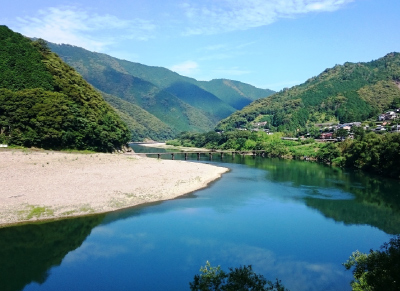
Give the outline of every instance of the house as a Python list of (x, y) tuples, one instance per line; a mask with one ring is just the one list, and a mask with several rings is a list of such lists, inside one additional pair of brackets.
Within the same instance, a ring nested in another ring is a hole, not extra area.
[(386, 119), (386, 115), (384, 114), (380, 114), (378, 117), (378, 121), (384, 121)]
[(395, 125), (393, 126), (392, 127), (392, 131), (400, 132), (400, 125)]
[(328, 133), (323, 133), (320, 135), (320, 139), (332, 139), (333, 137), (333, 133), (331, 132), (326, 132)]
[(388, 119), (389, 120), (395, 119), (396, 117), (396, 113), (393, 111), (388, 111), (387, 113), (386, 111), (386, 116)]
[(395, 111), (389, 111), (387, 112), (379, 115), (378, 118), (379, 121), (390, 120), (396, 119), (397, 115)]

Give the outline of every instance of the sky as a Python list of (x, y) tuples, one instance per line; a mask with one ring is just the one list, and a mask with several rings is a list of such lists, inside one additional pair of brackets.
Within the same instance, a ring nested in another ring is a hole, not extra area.
[(122, 59), (147, 65), (165, 67), (182, 75), (205, 81), (222, 78), (240, 81), (258, 87), (277, 91), (297, 85), (333, 66), (347, 62), (368, 62), (382, 57), (391, 52), (400, 52), (400, 0), (394, 0), (163, 0), (67, 0), (0, 0), (0, 24), (29, 37), (42, 38), (51, 42), (69, 44)]

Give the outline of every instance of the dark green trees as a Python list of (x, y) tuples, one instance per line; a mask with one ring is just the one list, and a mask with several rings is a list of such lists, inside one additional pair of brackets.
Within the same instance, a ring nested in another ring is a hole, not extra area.
[(199, 275), (195, 275), (193, 282), (190, 282), (190, 290), (195, 291), (265, 291), (269, 290), (274, 291), (288, 291), (281, 283), (279, 280), (274, 283), (265, 279), (263, 275), (255, 274), (250, 265), (237, 268), (229, 268), (229, 273), (224, 272), (220, 267), (212, 267), (207, 260), (206, 266), (200, 268), (201, 274)]
[(93, 89), (76, 71), (67, 65), (56, 55), (49, 50), (43, 40), (33, 42), (19, 34), (13, 32), (4, 26), (0, 26), (0, 143), (6, 143), (11, 145), (32, 146), (51, 149), (84, 149), (109, 152), (120, 148), (130, 140), (131, 134), (112, 108), (107, 104), (98, 92)]
[(353, 274), (355, 280), (351, 283), (353, 290), (377, 290), (392, 291), (400, 289), (400, 235), (395, 238), (391, 239), (389, 243), (386, 243), (382, 246), (380, 251), (375, 251), (371, 250), (367, 255), (358, 251), (353, 253), (350, 257), (348, 261), (344, 263), (345, 268), (349, 270), (354, 267)]
[(340, 157), (341, 153), (335, 143), (329, 142), (319, 149), (317, 153), (317, 159), (325, 163), (333, 164), (334, 159)]

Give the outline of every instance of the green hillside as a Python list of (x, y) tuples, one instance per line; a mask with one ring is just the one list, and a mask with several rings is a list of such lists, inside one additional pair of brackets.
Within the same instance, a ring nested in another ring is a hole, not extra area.
[(177, 82), (166, 88), (166, 91), (172, 94), (193, 107), (198, 108), (206, 112), (216, 118), (211, 118), (217, 122), (233, 113), (236, 109), (226, 103), (222, 101), (214, 95), (203, 89), (193, 84), (186, 82)]
[(66, 64), (56, 55), (49, 50), (43, 40), (32, 41), (20, 34), (16, 33), (4, 26), (0, 26), (0, 143), (56, 149), (86, 149), (98, 151), (112, 151), (123, 146), (130, 138), (130, 132), (115, 112), (93, 88), (72, 68)]
[(154, 116), (138, 106), (115, 96), (101, 92), (104, 98), (112, 107), (116, 109), (118, 114), (122, 120), (126, 123), (128, 127), (132, 132), (132, 140), (137, 141), (141, 141), (149, 139), (160, 141), (170, 139), (176, 136), (177, 132), (174, 131), (167, 125)]
[(120, 61), (121, 66), (129, 73), (144, 80), (146, 80), (158, 86), (167, 90), (175, 84), (183, 84), (188, 83), (197, 86), (214, 95), (219, 99), (228, 104), (236, 109), (242, 109), (243, 107), (260, 98), (266, 97), (276, 92), (268, 89), (261, 89), (241, 82), (224, 79), (216, 79), (209, 81), (198, 81), (192, 78), (182, 76), (165, 68), (148, 66), (127, 61)]
[(210, 92), (237, 110), (239, 110), (254, 101), (261, 98), (267, 97), (276, 92), (268, 89), (261, 89), (238, 81), (234, 81), (225, 79), (215, 79), (208, 82), (200, 82), (200, 87), (201, 87)]
[[(60, 55), (80, 72), (84, 78), (96, 88), (108, 94), (113, 95), (138, 106), (150, 113), (170, 127), (174, 132), (189, 131), (206, 131), (212, 129), (215, 125), (222, 117), (219, 118), (210, 114), (183, 101), (176, 96), (150, 82), (130, 74), (121, 65), (122, 61), (103, 54), (93, 53), (81, 48), (65, 45), (60, 45), (50, 44), (51, 48)], [(225, 116), (234, 111), (232, 110)]]
[[(148, 66), (114, 58), (108, 55), (91, 52), (81, 48), (68, 45), (58, 45), (49, 43), (50, 48), (61, 56), (64, 60), (76, 69), (87, 81), (100, 90), (125, 100), (144, 109), (165, 123), (175, 131), (206, 131), (212, 129), (217, 122), (233, 113), (237, 108), (241, 108), (257, 98), (268, 96), (270, 91), (256, 88), (241, 82), (242, 92), (224, 84), (204, 86), (208, 82), (199, 82), (194, 79), (182, 76), (165, 68)], [(216, 87), (215, 94), (207, 89)]]
[(274, 130), (286, 132), (293, 135), (297, 132), (315, 123), (338, 121), (342, 123), (375, 119), (377, 115), (383, 111), (400, 105), (400, 53), (391, 53), (377, 60), (365, 63), (346, 63), (326, 70), (316, 77), (312, 78), (300, 85), (282, 91), (267, 98), (257, 100), (246, 107), (220, 122), (217, 126), (217, 130), (226, 130), (246, 126), (253, 121), (266, 121), (268, 127)]

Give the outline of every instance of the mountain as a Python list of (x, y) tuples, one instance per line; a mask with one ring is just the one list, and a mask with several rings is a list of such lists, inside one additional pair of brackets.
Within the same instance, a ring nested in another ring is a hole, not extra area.
[(201, 87), (213, 94), (236, 109), (239, 110), (254, 101), (261, 98), (267, 97), (275, 93), (274, 91), (267, 89), (260, 89), (251, 85), (236, 81), (224, 79), (214, 79), (208, 82), (199, 82)]
[(132, 129), (132, 140), (137, 141), (143, 141), (144, 139), (159, 140), (165, 140), (173, 138), (176, 134), (173, 129), (161, 121), (153, 115), (149, 113), (140, 107), (115, 96), (101, 92), (104, 99), (115, 109), (122, 120), (127, 124), (128, 128)]
[(18, 33), (14, 32), (5, 26), (0, 26), (0, 143), (6, 143), (12, 145), (32, 146), (53, 149), (85, 149), (97, 151), (111, 151), (120, 148), (130, 140), (130, 133), (128, 129), (111, 106), (105, 102), (101, 95), (74, 70), (48, 49), (46, 42), (42, 40), (32, 41)]
[(203, 132), (211, 129), (222, 119), (258, 98), (269, 96), (273, 91), (261, 89), (243, 83), (226, 80), (215, 80), (208, 82), (201, 82), (194, 79), (182, 76), (165, 68), (149, 66), (115, 58), (107, 55), (88, 51), (82, 48), (69, 45), (48, 43), (50, 48), (55, 52), (65, 61), (77, 70), (92, 85), (103, 92), (114, 96), (136, 105), (145, 110), (169, 127), (174, 134), (184, 131), (192, 131)]
[(378, 114), (391, 108), (400, 107), (400, 53), (389, 53), (384, 57), (370, 62), (360, 63), (346, 63), (326, 70), (316, 77), (311, 78), (302, 84), (279, 92), (267, 98), (257, 100), (223, 120), (217, 125), (216, 130), (227, 130), (246, 126), (250, 123), (264, 121), (269, 128), (291, 134), (301, 131), (315, 123), (332, 122), (338, 122), (342, 123), (375, 119)]

